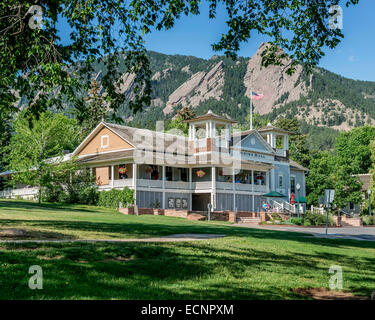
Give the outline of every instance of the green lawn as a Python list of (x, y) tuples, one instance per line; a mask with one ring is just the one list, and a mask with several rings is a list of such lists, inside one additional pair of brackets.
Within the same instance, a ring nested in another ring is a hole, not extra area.
[[(0, 282), (0, 299), (298, 299), (303, 298), (292, 292), (292, 288), (313, 287), (328, 287), (330, 265), (338, 265), (343, 268), (344, 290), (359, 295), (369, 296), (375, 288), (375, 243), (362, 241), (318, 239), (302, 234), (233, 227), (224, 223), (194, 222), (183, 219), (158, 216), (125, 216), (113, 210), (84, 206), (38, 205), (23, 201), (0, 201), (0, 230), (13, 228), (27, 230), (27, 238), (96, 239), (137, 238), (180, 233), (214, 233), (227, 234), (226, 238), (191, 242), (165, 243), (54, 243), (41, 244), (31, 243), (20, 244), (1, 243), (0, 258), (1, 269)], [(40, 265), (43, 269), (44, 282), (42, 290), (29, 290), (28, 285), (28, 268), (32, 265)]]

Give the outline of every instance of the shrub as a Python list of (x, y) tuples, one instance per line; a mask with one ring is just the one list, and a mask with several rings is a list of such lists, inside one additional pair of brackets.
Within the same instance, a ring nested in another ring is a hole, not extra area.
[(108, 191), (103, 191), (99, 192), (99, 194), (98, 205), (101, 206), (111, 208), (115, 208), (115, 209), (119, 207), (119, 203), (121, 202), (123, 207), (127, 206), (131, 206), (134, 202), (134, 190), (131, 189), (127, 187), (126, 186), (123, 190), (113, 189), (112, 189)]
[(299, 225), (303, 225), (303, 218), (292, 217), (291, 222), (292, 224)]
[(48, 185), (42, 190), (42, 200), (46, 202), (75, 203), (95, 205), (98, 200), (98, 193), (97, 188), (94, 184), (93, 178), (89, 174), (86, 170), (76, 171), (71, 178), (69, 172), (63, 176), (57, 178)]
[[(304, 215), (303, 220), (303, 225), (308, 226), (316, 226), (325, 225), (326, 223), (326, 215), (316, 214), (310, 212), (306, 212)], [(328, 220), (329, 227), (334, 225), (334, 222), (331, 215), (329, 215)]]
[(88, 186), (86, 186), (79, 191), (78, 198), (79, 203), (84, 204), (92, 205), (96, 205), (99, 199), (99, 193), (96, 187)]
[(369, 201), (367, 200), (365, 200), (361, 209), (360, 215), (362, 216), (366, 216), (369, 215)]
[(42, 189), (42, 201), (47, 202), (60, 202), (60, 198), (64, 192), (64, 191), (63, 187), (59, 184), (51, 184)]
[(373, 216), (367, 216), (369, 215), (365, 216), (362, 217), (363, 223), (364, 226), (371, 225), (375, 225), (375, 217)]

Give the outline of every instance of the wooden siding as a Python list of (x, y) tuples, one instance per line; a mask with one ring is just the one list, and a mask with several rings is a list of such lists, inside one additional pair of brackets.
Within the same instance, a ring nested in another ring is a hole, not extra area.
[(109, 173), (110, 167), (106, 166), (108, 167), (99, 167), (95, 168), (96, 172), (96, 184), (99, 185), (108, 185), (109, 183)]
[[(104, 127), (94, 136), (82, 150), (78, 155), (83, 155), (92, 154), (104, 152), (127, 149), (132, 149), (132, 146), (124, 140), (110, 130)], [(101, 148), (101, 136), (109, 136), (109, 145), (105, 148)]]

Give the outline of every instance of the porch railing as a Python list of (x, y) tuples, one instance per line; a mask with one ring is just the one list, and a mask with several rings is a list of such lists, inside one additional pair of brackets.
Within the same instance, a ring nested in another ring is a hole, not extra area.
[(161, 180), (155, 180), (141, 179), (137, 179), (137, 186), (142, 187), (158, 188), (162, 188), (163, 185), (163, 181)]
[(116, 187), (121, 187), (132, 186), (133, 184), (133, 179), (119, 179), (117, 180), (113, 180), (113, 186)]
[(189, 189), (189, 182), (181, 181), (165, 181), (165, 188), (170, 189)]

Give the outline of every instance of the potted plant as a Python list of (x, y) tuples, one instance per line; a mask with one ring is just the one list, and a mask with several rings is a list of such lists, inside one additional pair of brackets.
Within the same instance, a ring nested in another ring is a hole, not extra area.
[(204, 172), (206, 171), (204, 171), (200, 169), (201, 170), (196, 171), (196, 175), (200, 178), (204, 177), (206, 173)]

